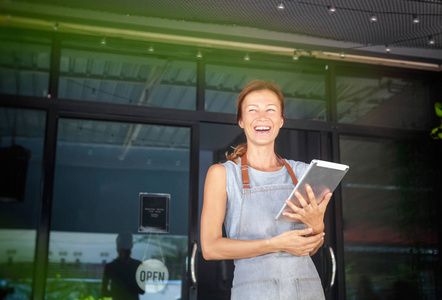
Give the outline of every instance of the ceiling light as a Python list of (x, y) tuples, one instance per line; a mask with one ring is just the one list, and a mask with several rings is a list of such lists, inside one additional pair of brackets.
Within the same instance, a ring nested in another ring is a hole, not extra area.
[(197, 59), (202, 59), (203, 56), (201, 51), (199, 50), (198, 49), (196, 56)]
[(414, 13), (412, 22), (415, 24), (421, 23), (420, 22), (420, 21), (416, 14), (415, 15)]
[(390, 53), (391, 49), (387, 43), (385, 46), (385, 51), (388, 53)]
[(299, 59), (299, 57), (296, 50), (295, 50), (293, 54), (292, 59), (294, 61), (298, 61)]
[(106, 37), (103, 37), (101, 40), (100, 44), (103, 46), (105, 46), (107, 44)]
[(280, 2), (277, 7), (279, 10), (283, 10), (285, 7), (283, 3), (281, 2)]
[(340, 56), (342, 59), (345, 58), (345, 53), (342, 51), (340, 54)]
[(248, 53), (244, 56), (244, 61), (246, 61), (246, 62), (250, 60), (250, 57)]
[(377, 22), (378, 20), (377, 16), (374, 14), (372, 14), (370, 18), (370, 21), (373, 22)]
[(435, 43), (435, 38), (434, 40), (433, 36), (429, 36), (429, 38), (428, 42), (430, 45), (434, 45)]
[(58, 29), (58, 22), (54, 24), (53, 29), (55, 31), (59, 30)]
[(333, 6), (328, 6), (328, 9), (329, 13), (334, 13), (336, 10), (337, 9)]
[(153, 45), (151, 44), (148, 49), (148, 52), (153, 53), (155, 50)]

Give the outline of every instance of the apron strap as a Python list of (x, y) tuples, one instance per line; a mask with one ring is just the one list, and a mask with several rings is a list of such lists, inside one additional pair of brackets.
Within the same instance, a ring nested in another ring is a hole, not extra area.
[(248, 168), (246, 154), (245, 152), (243, 156), (241, 156), (241, 168), (243, 184), (243, 189), (250, 189), (248, 172)]
[[(243, 189), (250, 189), (250, 185), (248, 171), (248, 167), (247, 163), (246, 152), (241, 158), (241, 168), (243, 184)], [(278, 155), (276, 155), (280, 158), (281, 158), (284, 164), (290, 175), (295, 186), (299, 183), (292, 169), (285, 159), (284, 159)]]
[(285, 159), (284, 159), (280, 156), (277, 153), (277, 156), (283, 160), (283, 162), (287, 169), (290, 175), (295, 186), (298, 184), (298, 181), (292, 169), (288, 163), (287, 163)]

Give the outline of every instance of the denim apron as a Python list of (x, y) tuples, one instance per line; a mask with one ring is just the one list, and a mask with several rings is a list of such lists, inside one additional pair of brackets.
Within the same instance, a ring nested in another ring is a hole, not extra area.
[[(277, 252), (254, 257), (234, 260), (235, 266), (231, 299), (236, 300), (241, 299), (284, 300), (288, 299), (292, 300), (318, 300), (325, 299), (320, 279), (315, 266), (310, 256), (295, 256), (285, 252)], [(241, 171), (243, 183), (243, 193), (240, 205), (239, 221), (235, 223), (236, 238), (245, 240), (268, 239), (289, 230), (306, 228), (305, 224), (278, 222), (274, 220), (284, 201), (294, 188), (294, 184), (274, 184), (255, 187), (250, 188), (249, 182), (247, 161), (245, 155), (241, 159)], [(296, 186), (297, 180), (292, 169), (284, 159), (285, 166)]]

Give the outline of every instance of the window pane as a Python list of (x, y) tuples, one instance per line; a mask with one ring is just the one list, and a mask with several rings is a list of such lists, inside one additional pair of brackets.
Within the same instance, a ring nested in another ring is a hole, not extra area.
[[(181, 296), (181, 289), (187, 253), (188, 227), (190, 128), (141, 124), (137, 124), (71, 119), (60, 119), (59, 124), (57, 147), (53, 207), (51, 226), (49, 262), (46, 296), (50, 299), (76, 299), (81, 291), (84, 298), (91, 296), (95, 299), (101, 298), (101, 281), (105, 264), (117, 257), (116, 238), (118, 233), (128, 231), (133, 234), (132, 258), (139, 260), (153, 259), (164, 260), (169, 272), (169, 280), (165, 290), (153, 296), (157, 299), (174, 299)], [(138, 234), (140, 204), (139, 193), (165, 193), (171, 195), (170, 202), (169, 233), (153, 234)], [(139, 299), (149, 299), (153, 295), (147, 293)]]
[(339, 122), (373, 126), (378, 126), (394, 128), (419, 129), (426, 129), (430, 128), (430, 114), (433, 110), (429, 96), (428, 86), (421, 80), (414, 79), (382, 76), (372, 77), (354, 77), (341, 75), (336, 78), (337, 84), (337, 91), (338, 113)]
[(384, 140), (341, 137), (341, 161), (351, 166), (349, 172), (344, 179), (342, 187), (343, 199), (344, 246), (347, 299), (410, 299), (436, 299), (437, 266), (440, 258), (438, 251), (438, 204), (440, 185), (440, 177), (437, 172), (437, 147), (426, 138), (412, 142), (399, 142)]
[(32, 110), (0, 107), (0, 254), (0, 290), (9, 290), (9, 294), (6, 299), (30, 299), (32, 287), (36, 234), (41, 198), (42, 163), (46, 117), (45, 112)]
[(63, 49), (61, 59), (59, 89), (59, 98), (138, 105), (146, 106), (192, 110), (196, 109), (196, 63), (176, 60), (172, 59), (156, 58), (152, 56), (133, 56), (95, 52), (70, 49)]
[(206, 90), (205, 109), (209, 111), (236, 114), (236, 104), (238, 95), (241, 91), (245, 84), (255, 79), (270, 80), (275, 81), (280, 87), (283, 92), (285, 100), (285, 117), (291, 119), (295, 119), (318, 120), (325, 121), (326, 117), (325, 84), (325, 78), (323, 74), (303, 72), (294, 70), (290, 72), (286, 71), (272, 71), (261, 69), (247, 69), (228, 66), (212, 65), (207, 65), (206, 72)]
[(13, 37), (6, 35), (0, 34), (1, 47), (0, 48), (0, 94), (19, 95), (28, 96), (47, 97), (49, 78), (50, 52), (50, 46), (41, 43), (46, 40), (42, 39), (37, 43), (36, 39), (22, 38)]

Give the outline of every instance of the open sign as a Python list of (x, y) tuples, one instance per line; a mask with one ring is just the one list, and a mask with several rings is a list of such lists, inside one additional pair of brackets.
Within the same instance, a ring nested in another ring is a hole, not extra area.
[(143, 262), (138, 268), (136, 274), (136, 279), (137, 283), (141, 289), (148, 293), (156, 293), (162, 291), (168, 283), (169, 273), (167, 268), (160, 260), (150, 259)]

